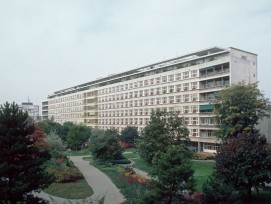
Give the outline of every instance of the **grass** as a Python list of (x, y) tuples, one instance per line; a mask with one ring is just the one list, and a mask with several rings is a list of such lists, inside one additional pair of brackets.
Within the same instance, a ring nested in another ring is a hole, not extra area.
[(72, 151), (69, 153), (67, 154), (70, 156), (80, 156), (91, 155), (91, 151), (88, 149), (82, 149), (78, 151)]
[(133, 148), (129, 148), (131, 149), (126, 149), (124, 153), (122, 154), (128, 159), (130, 159), (136, 163), (132, 166), (146, 172), (149, 173), (151, 172), (151, 167), (142, 159), (141, 158), (139, 154), (137, 149)]
[(196, 190), (198, 191), (202, 191), (202, 187), (203, 185), (206, 181), (208, 177), (212, 174), (214, 166), (215, 166), (215, 162), (201, 161), (192, 161), (192, 167), (194, 170), (195, 171), (194, 176), (196, 180)]
[(120, 190), (120, 191), (125, 197), (127, 199), (125, 203), (139, 203), (139, 202), (141, 199), (143, 192), (146, 188), (147, 187), (136, 183), (130, 183), (126, 180), (121, 177), (121, 175), (118, 171), (118, 166), (116, 165), (108, 165), (95, 162), (92, 161), (91, 164), (93, 165), (108, 176), (111, 180)]
[(93, 193), (92, 189), (91, 188), (84, 179), (81, 179), (76, 182), (62, 183), (55, 183), (51, 184), (48, 188), (43, 190), (45, 192), (51, 195), (68, 199), (84, 199), (92, 195)]

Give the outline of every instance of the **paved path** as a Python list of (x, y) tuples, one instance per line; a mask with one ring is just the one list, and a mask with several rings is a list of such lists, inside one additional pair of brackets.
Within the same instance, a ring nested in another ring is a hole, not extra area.
[(89, 161), (82, 160), (84, 156), (71, 156), (70, 158), (74, 165), (78, 168), (85, 178), (86, 181), (92, 189), (94, 193), (93, 195), (88, 198), (84, 200), (66, 199), (61, 198), (49, 195), (43, 192), (42, 192), (38, 194), (35, 193), (36, 196), (41, 197), (51, 202), (49, 203), (51, 204), (69, 204), (92, 203), (97, 203), (97, 198), (99, 198), (105, 196), (104, 203), (105, 204), (118, 204), (124, 202), (125, 200), (124, 196), (119, 192), (119, 190), (106, 175), (99, 170), (93, 166), (89, 164)]
[(106, 175), (99, 170), (93, 166), (89, 164), (89, 161), (85, 161), (83, 160), (83, 156), (73, 156), (69, 158), (73, 161), (74, 164), (80, 171), (84, 176), (86, 181), (90, 185), (94, 192), (93, 196), (97, 196), (96, 197), (105, 195), (105, 199), (104, 204), (116, 204), (124, 202), (125, 200), (124, 196), (119, 192), (119, 190)]
[(136, 163), (133, 161), (133, 158), (128, 159), (132, 162), (131, 163), (130, 165), (134, 168), (132, 169), (136, 172), (135, 173), (141, 176), (145, 177), (145, 178), (150, 180), (151, 178), (151, 176), (146, 172), (132, 166)]

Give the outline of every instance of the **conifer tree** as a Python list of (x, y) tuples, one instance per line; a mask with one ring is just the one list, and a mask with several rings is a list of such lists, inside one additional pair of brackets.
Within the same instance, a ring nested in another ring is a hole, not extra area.
[(34, 133), (35, 127), (33, 121), (29, 118), (27, 113), (21, 111), (15, 103), (10, 104), (6, 103), (0, 106), (0, 202), (13, 204), (19, 201), (24, 201), (31, 197), (31, 192), (47, 187), (52, 181), (51, 177), (45, 172), (44, 162), (50, 159), (50, 155), (47, 151), (40, 149), (35, 144), (37, 140), (30, 135)]

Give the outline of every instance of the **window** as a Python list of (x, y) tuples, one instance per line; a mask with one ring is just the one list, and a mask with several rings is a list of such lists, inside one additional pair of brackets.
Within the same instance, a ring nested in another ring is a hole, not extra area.
[(138, 86), (138, 82), (134, 82), (134, 88), (137, 88)]
[(160, 98), (156, 98), (156, 104), (160, 104), (161, 100)]
[(169, 103), (174, 103), (174, 96), (170, 96), (169, 99)]
[(156, 94), (160, 94), (160, 88), (156, 88)]
[(198, 99), (198, 94), (191, 94), (191, 101), (197, 101)]
[(183, 97), (185, 102), (188, 102), (189, 100), (189, 94), (184, 94)]
[(198, 117), (192, 117), (191, 120), (191, 124), (194, 125), (198, 125)]
[(157, 77), (156, 80), (156, 84), (159, 84), (160, 82), (160, 77)]
[(181, 95), (177, 95), (176, 98), (176, 102), (178, 103), (182, 101), (182, 96)]
[(139, 93), (139, 97), (142, 97), (143, 95), (143, 90), (140, 90)]
[(189, 71), (185, 71), (187, 72), (183, 72), (183, 79), (188, 79), (189, 77)]
[(189, 83), (184, 83), (183, 86), (183, 90), (185, 91), (189, 90)]
[(154, 93), (154, 89), (150, 89), (150, 95), (153, 95)]
[(189, 117), (184, 117), (184, 121), (185, 125), (189, 125)]
[(139, 83), (139, 87), (142, 87), (143, 85), (143, 81), (140, 81)]
[(192, 70), (191, 73), (191, 77), (193, 78), (197, 77), (197, 70)]
[(198, 136), (198, 129), (191, 129), (191, 136), (196, 137)]
[(144, 96), (148, 96), (149, 90), (147, 89), (148, 90), (144, 90)]
[(163, 87), (162, 88), (162, 92), (163, 94), (167, 93), (167, 86)]
[(149, 99), (145, 99), (144, 102), (145, 105), (148, 105), (149, 103)]
[(193, 105), (192, 107), (191, 105), (191, 112), (193, 113), (197, 113), (198, 111), (198, 106), (197, 105)]
[(181, 84), (177, 84), (176, 87), (176, 91), (179, 92), (181, 91), (182, 85)]
[(153, 85), (154, 83), (154, 79), (150, 79), (150, 84)]
[(167, 97), (163, 97), (162, 99), (162, 103), (165, 104), (167, 103)]
[(162, 79), (162, 81), (163, 83), (167, 82), (167, 76), (163, 76)]
[(183, 109), (184, 113), (189, 113), (189, 106), (183, 106)]
[(148, 80), (144, 80), (144, 86), (145, 86), (149, 85)]
[(198, 82), (191, 82), (191, 89), (194, 90), (198, 88)]
[(174, 75), (169, 75), (168, 78), (169, 83), (170, 82), (174, 81)]
[(175, 77), (176, 81), (178, 81), (182, 79), (182, 74), (180, 73), (176, 74), (175, 73)]
[(177, 114), (181, 114), (182, 112), (182, 107), (180, 106), (176, 107), (175, 106), (175, 111)]
[(174, 92), (174, 86), (172, 85), (173, 86), (169, 86), (169, 92), (172, 93)]

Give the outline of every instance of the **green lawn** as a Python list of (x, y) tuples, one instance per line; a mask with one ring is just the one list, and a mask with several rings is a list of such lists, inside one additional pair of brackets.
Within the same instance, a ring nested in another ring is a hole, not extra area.
[(129, 148), (131, 149), (126, 149), (124, 153), (122, 154), (128, 159), (130, 159), (136, 163), (132, 166), (139, 169), (148, 173), (150, 173), (151, 169), (151, 167), (142, 159), (141, 159), (137, 149), (133, 148)]
[(198, 191), (202, 191), (202, 186), (209, 176), (212, 174), (214, 165), (215, 165), (215, 162), (201, 161), (192, 161), (192, 167), (194, 170), (195, 171), (194, 176), (196, 180), (196, 190)]
[[(146, 188), (147, 187), (136, 183), (129, 183), (129, 182), (126, 177), (123, 176), (123, 178), (118, 172), (118, 166), (116, 165), (108, 165), (95, 162), (92, 161), (91, 164), (93, 165), (108, 176), (111, 180), (120, 190), (120, 191), (125, 197), (127, 199), (125, 203), (139, 203), (141, 199), (143, 192)], [(88, 157), (87, 161), (89, 159)]]
[(62, 183), (55, 183), (51, 184), (48, 188), (43, 190), (45, 192), (51, 195), (68, 199), (84, 199), (92, 195), (93, 193), (92, 189), (91, 188), (84, 179), (81, 179), (76, 182)]
[(72, 152), (68, 153), (68, 156), (86, 156), (84, 155), (88, 156), (86, 155), (91, 155), (91, 151), (87, 148), (88, 149), (82, 149), (78, 151), (70, 151)]

